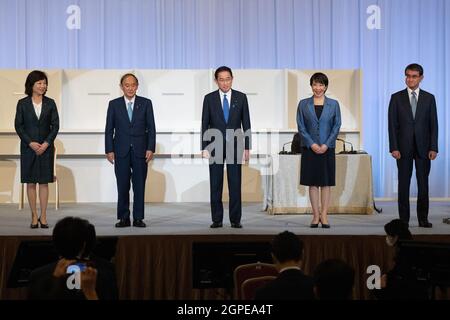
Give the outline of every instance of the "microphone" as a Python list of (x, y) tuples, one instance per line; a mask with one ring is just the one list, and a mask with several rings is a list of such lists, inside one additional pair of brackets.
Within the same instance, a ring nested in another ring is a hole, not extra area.
[[(353, 144), (351, 142), (343, 140), (344, 139), (337, 138), (336, 140), (343, 142), (343, 151), (340, 152), (340, 154), (357, 154), (357, 151), (354, 151)], [(350, 144), (351, 148), (351, 150), (350, 151), (346, 151), (345, 144)]]
[(345, 140), (338, 138), (335, 140), (342, 142), (343, 144), (343, 151), (339, 153), (346, 153)]
[(279, 152), (279, 154), (290, 154), (286, 151), (285, 150), (285, 146), (292, 143), (292, 141), (291, 141), (289, 142), (288, 142), (284, 144), (283, 143), (282, 151)]

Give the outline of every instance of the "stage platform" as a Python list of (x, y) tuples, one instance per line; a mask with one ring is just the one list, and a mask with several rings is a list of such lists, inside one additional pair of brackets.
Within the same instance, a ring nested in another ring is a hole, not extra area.
[[(200, 289), (193, 287), (193, 244), (202, 243), (269, 243), (274, 235), (287, 229), (302, 237), (305, 247), (303, 270), (310, 274), (318, 263), (327, 258), (342, 258), (355, 269), (357, 276), (353, 298), (362, 299), (371, 299), (371, 294), (366, 287), (367, 267), (371, 265), (379, 265), (384, 272), (388, 269), (392, 258), (392, 253), (385, 242), (384, 224), (397, 217), (396, 202), (380, 202), (376, 205), (384, 210), (381, 214), (365, 215), (329, 215), (331, 229), (309, 229), (311, 215), (270, 215), (263, 211), (260, 203), (243, 203), (243, 229), (231, 229), (226, 209), (224, 219), (224, 227), (219, 229), (210, 229), (210, 212), (208, 203), (146, 203), (145, 221), (148, 228), (136, 228), (132, 227), (121, 229), (113, 227), (116, 221), (115, 204), (106, 203), (62, 204), (60, 210), (55, 211), (50, 204), (48, 219), (51, 228), (60, 219), (66, 216), (77, 216), (87, 219), (95, 225), (98, 237), (118, 237), (115, 260), (120, 299), (226, 299), (234, 297), (230, 292), (220, 288)], [(29, 229), (30, 215), (28, 209), (19, 211), (16, 205), (0, 205), (0, 214), (2, 221), (0, 228), (0, 299), (26, 299), (26, 288), (14, 289), (5, 287), (20, 242), (24, 240), (51, 240), (52, 229)], [(429, 220), (434, 224), (432, 229), (419, 228), (414, 208), (409, 228), (417, 240), (450, 242), (450, 225), (442, 223), (443, 218), (450, 217), (450, 202), (431, 202)]]

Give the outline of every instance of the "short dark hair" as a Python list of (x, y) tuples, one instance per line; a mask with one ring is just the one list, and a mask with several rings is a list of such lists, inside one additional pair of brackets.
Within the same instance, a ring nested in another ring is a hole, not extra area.
[(127, 73), (123, 75), (120, 80), (120, 84), (122, 85), (124, 80), (128, 77), (133, 77), (136, 81), (137, 84), (139, 84), (138, 78), (132, 73)]
[(232, 78), (233, 78), (233, 76), (231, 68), (230, 68), (226, 66), (222, 66), (218, 68), (215, 71), (214, 75), (216, 80), (218, 79), (218, 74), (221, 72), (229, 72)]
[(322, 84), (327, 87), (329, 82), (328, 77), (323, 73), (318, 72), (313, 74), (310, 79), (310, 86), (312, 86), (314, 82)]
[(36, 82), (43, 80), (45, 80), (48, 86), (48, 80), (47, 76), (43, 71), (37, 70), (33, 70), (33, 71), (29, 73), (26, 79), (25, 86), (25, 94), (28, 96), (32, 96), (33, 92), (33, 87)]
[(314, 271), (314, 284), (316, 288), (316, 294), (318, 299), (323, 300), (347, 300), (351, 299), (355, 273), (352, 267), (351, 267), (343, 261), (338, 259), (330, 259), (322, 262), (318, 265)]
[(419, 75), (422, 76), (424, 72), (424, 70), (422, 66), (416, 63), (412, 63), (414, 64), (409, 64), (405, 69), (405, 76), (407, 71), (408, 70), (415, 71), (419, 72)]
[(301, 261), (303, 254), (303, 242), (293, 232), (285, 231), (275, 236), (272, 242), (271, 246), (271, 250), (274, 257), (281, 263), (289, 261)]
[(392, 237), (397, 236), (399, 241), (400, 240), (412, 240), (412, 235), (410, 231), (409, 232), (408, 224), (403, 221), (399, 219), (395, 219), (389, 222), (390, 223), (385, 224), (384, 229), (387, 235), (391, 236)]
[(86, 220), (76, 217), (65, 217), (57, 222), (53, 231), (53, 242), (56, 250), (61, 257), (68, 259), (84, 258), (88, 257), (95, 245), (96, 234), (95, 231), (95, 227)]

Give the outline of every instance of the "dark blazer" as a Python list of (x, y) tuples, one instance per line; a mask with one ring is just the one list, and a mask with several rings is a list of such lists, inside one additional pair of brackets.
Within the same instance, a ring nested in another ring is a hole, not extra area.
[[(26, 97), (18, 101), (15, 118), (15, 129), (21, 141), (20, 147), (21, 159), (21, 183), (46, 183), (53, 182), (54, 178), (54, 142), (59, 130), (59, 117), (56, 105), (53, 99), (44, 96), (42, 102), (42, 106), (40, 118), (38, 119), (35, 112), (31, 97)], [(50, 145), (45, 152), (38, 157), (29, 145), (32, 142), (37, 142), (41, 144), (46, 142)]]
[(335, 148), (336, 139), (339, 133), (341, 122), (341, 118), (340, 109), (338, 101), (327, 97), (325, 97), (324, 106), (320, 119), (318, 119), (314, 108), (314, 101), (313, 97), (301, 100), (299, 103), (297, 111), (297, 120), (298, 130), (301, 136), (301, 146), (309, 148), (315, 143), (319, 145), (324, 144), (328, 146), (328, 148)]
[(29, 144), (34, 141), (42, 144), (45, 141), (50, 145), (46, 152), (51, 148), (53, 148), (53, 144), (59, 130), (59, 118), (56, 105), (53, 99), (44, 96), (43, 98), (40, 118), (38, 119), (35, 112), (31, 97), (26, 97), (18, 101), (15, 119), (15, 129), (21, 140), (21, 153), (24, 153), (30, 150)]
[(145, 157), (146, 151), (149, 150), (155, 152), (156, 131), (152, 104), (151, 100), (136, 95), (133, 110), (132, 121), (129, 120), (124, 97), (122, 96), (109, 102), (107, 114), (105, 133), (105, 153), (114, 152), (116, 157), (123, 157), (127, 155), (132, 144), (135, 154), (139, 157)]
[(255, 296), (255, 300), (314, 300), (313, 283), (313, 279), (310, 277), (305, 275), (301, 270), (293, 269), (288, 269), (279, 274), (276, 279), (268, 283), (263, 287), (258, 289)]
[[(30, 276), (29, 288), (28, 295), (29, 299), (36, 300), (85, 300), (85, 297), (81, 290), (68, 290), (66, 283), (69, 274), (59, 279), (52, 276), (57, 263), (55, 262), (39, 268), (33, 271)], [(96, 289), (99, 300), (118, 300), (118, 295), (117, 283), (114, 265), (108, 261), (100, 258), (93, 258), (92, 261), (97, 271), (97, 276)]]
[(219, 90), (210, 93), (205, 96), (203, 104), (201, 134), (201, 150), (206, 150), (208, 145), (212, 142), (203, 139), (205, 132), (209, 129), (217, 129), (222, 133), (222, 137), (225, 137), (227, 128), (228, 129), (238, 130), (238, 134), (245, 134), (244, 138), (244, 146), (245, 150), (251, 150), (251, 127), (248, 103), (246, 95), (243, 93), (232, 89), (229, 118), (227, 124), (225, 121)]
[(420, 89), (415, 118), (413, 116), (408, 91), (409, 90), (405, 89), (392, 95), (389, 106), (388, 115), (388, 119), (390, 152), (397, 150), (404, 156), (412, 156), (414, 148), (414, 140), (415, 138), (417, 150), (419, 157), (427, 159), (429, 151), (433, 151), (438, 152), (438, 124), (435, 98), (432, 94)]

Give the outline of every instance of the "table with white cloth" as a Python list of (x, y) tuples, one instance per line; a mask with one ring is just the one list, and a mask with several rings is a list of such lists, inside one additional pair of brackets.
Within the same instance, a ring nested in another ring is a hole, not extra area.
[[(308, 187), (300, 185), (300, 175), (301, 155), (291, 155), (269, 155), (265, 164), (262, 168), (262, 182), (264, 194), (263, 209), (270, 214), (299, 214), (312, 212), (309, 197)], [(336, 186), (331, 187), (331, 201), (329, 209), (329, 214), (372, 214), (374, 209), (372, 178), (372, 173), (371, 156), (367, 154), (336, 154)]]

